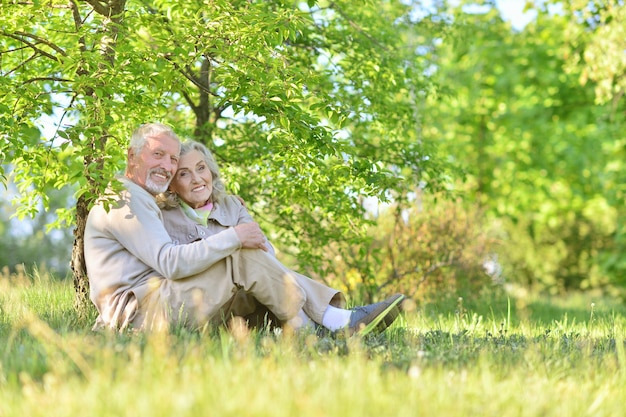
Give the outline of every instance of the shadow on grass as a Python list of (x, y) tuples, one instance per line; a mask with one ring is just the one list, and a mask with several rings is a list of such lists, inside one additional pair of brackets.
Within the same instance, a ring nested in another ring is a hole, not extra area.
[(446, 297), (439, 300), (422, 305), (421, 310), (428, 317), (434, 318), (438, 316), (463, 318), (467, 319), (473, 316), (481, 316), (485, 319), (496, 322), (509, 320), (513, 323), (526, 322), (537, 326), (557, 323), (580, 324), (585, 323), (613, 321), (617, 317), (626, 317), (626, 306), (619, 298), (589, 293), (579, 292), (555, 296), (526, 294), (521, 297), (515, 297), (502, 293), (495, 293), (485, 296)]
[(554, 297), (545, 296), (533, 298), (526, 304), (522, 301), (517, 301), (520, 318), (526, 317), (529, 321), (540, 324), (548, 324), (556, 322), (577, 323), (587, 323), (612, 321), (615, 317), (626, 315), (626, 308), (621, 300), (605, 296), (599, 296), (587, 293), (574, 293), (562, 296)]

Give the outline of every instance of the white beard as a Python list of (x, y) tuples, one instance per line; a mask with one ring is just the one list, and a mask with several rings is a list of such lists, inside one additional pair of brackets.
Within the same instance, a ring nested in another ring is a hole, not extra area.
[(168, 188), (169, 184), (165, 185), (158, 185), (154, 183), (150, 180), (147, 180), (145, 185), (147, 190), (151, 193), (153, 194), (157, 194), (164, 193)]
[(169, 173), (164, 174), (168, 176), (168, 180), (166, 184), (157, 184), (151, 179), (151, 175), (156, 172), (162, 172), (159, 169), (149, 170), (146, 180), (145, 185), (146, 190), (153, 194), (158, 194), (163, 193), (167, 190), (172, 179)]

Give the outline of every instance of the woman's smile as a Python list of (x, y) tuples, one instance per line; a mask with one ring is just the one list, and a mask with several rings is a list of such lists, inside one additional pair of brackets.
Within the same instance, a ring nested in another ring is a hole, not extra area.
[(198, 186), (192, 189), (193, 192), (200, 192), (205, 190), (206, 189), (206, 185), (203, 184), (203, 185)]

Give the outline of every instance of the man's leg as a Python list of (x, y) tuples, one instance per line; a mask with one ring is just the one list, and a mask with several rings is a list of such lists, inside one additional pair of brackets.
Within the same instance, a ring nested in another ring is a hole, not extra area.
[(221, 316), (232, 311), (242, 315), (241, 306), (233, 306), (233, 297), (240, 291), (244, 291), (271, 311), (278, 320), (286, 321), (296, 316), (304, 303), (306, 295), (295, 279), (294, 274), (283, 266), (274, 258), (260, 250), (240, 250), (201, 273), (188, 278), (176, 280), (163, 280), (158, 295), (160, 303), (168, 310), (168, 315), (172, 323), (201, 325), (209, 321), (220, 322), (227, 318)]
[[(318, 282), (289, 270), (273, 257), (260, 250), (240, 250), (202, 273), (192, 277), (174, 281), (166, 280), (162, 283), (158, 296), (161, 305), (165, 305), (171, 322), (203, 324), (210, 320), (220, 322), (224, 320), (223, 314), (230, 308), (233, 298), (238, 291), (243, 291), (269, 310), (281, 322), (287, 322), (303, 312), (315, 322), (333, 331), (344, 328), (352, 334), (372, 321), (382, 319), (380, 330), (390, 325), (398, 314), (399, 309), (388, 310), (387, 307), (402, 301), (403, 296), (398, 294), (379, 303), (348, 310), (343, 309), (346, 301), (341, 293)], [(329, 320), (329, 306), (337, 307), (334, 311), (340, 310), (341, 320)]]

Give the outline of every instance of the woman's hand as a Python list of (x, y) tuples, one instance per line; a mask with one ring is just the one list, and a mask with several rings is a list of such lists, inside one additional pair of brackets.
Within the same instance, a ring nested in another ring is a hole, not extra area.
[(263, 250), (267, 252), (268, 248), (265, 243), (266, 239), (260, 227), (255, 221), (251, 223), (246, 223), (240, 224), (234, 227), (235, 230), (242, 244), (242, 248), (247, 249), (259, 249)]

